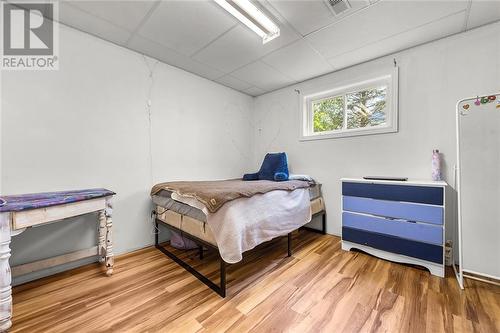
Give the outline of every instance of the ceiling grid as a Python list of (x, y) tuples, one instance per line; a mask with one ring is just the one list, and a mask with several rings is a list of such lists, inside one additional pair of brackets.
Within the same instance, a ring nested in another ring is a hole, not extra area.
[(333, 15), (323, 0), (260, 0), (257, 4), (276, 21), (281, 30), (281, 36), (263, 45), (260, 38), (212, 1), (208, 0), (192, 1), (86, 1), (60, 1), (60, 21), (64, 24), (141, 53), (250, 95), (255, 96), (340, 69), (493, 22), (500, 20), (500, 1), (462, 0), (405, 1), (383, 0), (349, 0), (352, 8), (338, 16)]

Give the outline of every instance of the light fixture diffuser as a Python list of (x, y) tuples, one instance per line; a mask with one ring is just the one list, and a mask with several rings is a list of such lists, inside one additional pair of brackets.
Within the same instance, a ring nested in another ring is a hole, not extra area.
[(280, 31), (279, 27), (260, 10), (248, 0), (213, 0), (219, 5), (261, 37), (264, 44), (279, 36), (280, 35)]

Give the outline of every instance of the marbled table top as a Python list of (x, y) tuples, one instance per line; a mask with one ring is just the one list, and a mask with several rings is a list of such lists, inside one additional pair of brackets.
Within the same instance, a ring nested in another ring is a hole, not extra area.
[(90, 189), (67, 191), (51, 192), (3, 196), (0, 197), (0, 212), (10, 212), (41, 208), (65, 204), (102, 197), (115, 195), (115, 193), (109, 190), (102, 188), (98, 188), (96, 189)]

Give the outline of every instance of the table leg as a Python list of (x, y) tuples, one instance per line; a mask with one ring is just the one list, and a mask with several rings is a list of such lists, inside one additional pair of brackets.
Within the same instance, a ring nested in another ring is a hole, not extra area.
[(11, 327), (12, 307), (11, 271), (9, 263), (9, 259), (11, 255), (10, 244), (11, 239), (10, 228), (10, 213), (0, 213), (0, 287), (0, 332), (5, 332)]
[(105, 257), (106, 273), (109, 277), (113, 272), (114, 258), (113, 254), (112, 237), (112, 213), (113, 207), (111, 198), (106, 199), (106, 208), (105, 212), (106, 222), (106, 252)]
[(105, 259), (106, 245), (106, 210), (102, 210), (98, 212), (99, 227), (98, 228), (98, 251), (99, 261), (100, 263), (104, 263)]

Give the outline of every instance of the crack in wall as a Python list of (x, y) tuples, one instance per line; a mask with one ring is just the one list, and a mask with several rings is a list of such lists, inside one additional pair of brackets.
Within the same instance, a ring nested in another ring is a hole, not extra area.
[(160, 63), (156, 59), (151, 65), (150, 63), (145, 55), (142, 55), (143, 60), (147, 68), (148, 72), (148, 76), (147, 80), (149, 81), (146, 93), (146, 110), (148, 118), (148, 135), (149, 153), (150, 175), (150, 185), (153, 186), (154, 176), (153, 164), (152, 131), (152, 100), (151, 100), (153, 88), (155, 82), (154, 73), (156, 66)]
[[(151, 65), (150, 63), (145, 55), (142, 55), (142, 58), (147, 68), (147, 78), (148, 84), (146, 92), (146, 111), (148, 118), (148, 132), (149, 158), (150, 180), (150, 185), (152, 188), (154, 180), (153, 157), (153, 153), (152, 124), (152, 93), (155, 82), (154, 72), (159, 61), (155, 60)], [(161, 234), (161, 230), (155, 226), (154, 221), (155, 216), (151, 213), (151, 221), (152, 225), (151, 234)]]

